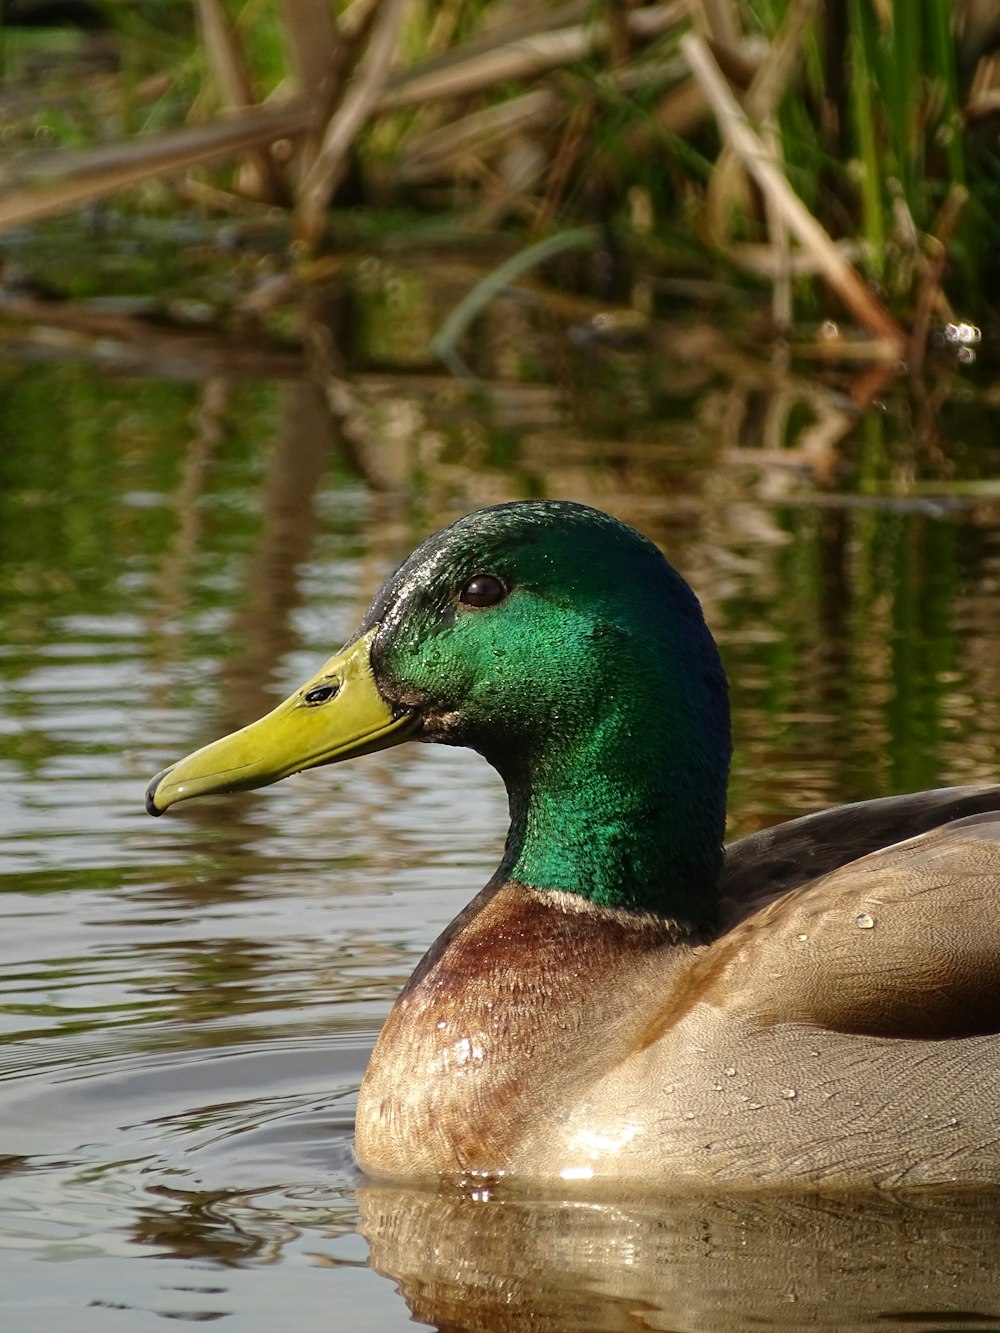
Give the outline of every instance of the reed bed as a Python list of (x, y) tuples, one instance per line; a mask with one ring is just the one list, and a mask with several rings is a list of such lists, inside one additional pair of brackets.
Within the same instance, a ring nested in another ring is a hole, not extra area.
[[(361, 204), (442, 217), (461, 235), (502, 228), (525, 258), (512, 271), (576, 249), (602, 250), (608, 298), (648, 313), (679, 274), (769, 290), (773, 325), (781, 333), (808, 319), (838, 321), (857, 330), (868, 355), (920, 364), (932, 337), (971, 347), (990, 311), (1000, 252), (1000, 20), (994, 0), (700, 0), (350, 0), (193, 0), (193, 4), (104, 5), (94, 8), (116, 27), (118, 63), (84, 90), (90, 124), (73, 119), (82, 98), (43, 87), (33, 95), (9, 81), (0, 92), (7, 148), (0, 166), (0, 230), (129, 190), (141, 206), (287, 215), (289, 253), (298, 261), (338, 245), (348, 208)], [(25, 150), (19, 129), (54, 115), (61, 146)]]

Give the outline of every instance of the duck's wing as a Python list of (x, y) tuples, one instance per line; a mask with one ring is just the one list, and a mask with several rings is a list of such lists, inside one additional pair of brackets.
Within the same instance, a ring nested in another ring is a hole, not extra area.
[(883, 1037), (937, 1040), (1000, 1032), (1000, 814), (994, 811), (961, 819), (851, 862), (759, 908), (704, 950), (691, 977), (681, 1009), (702, 1002), (745, 1018), (757, 1027), (792, 1022), (827, 1030)]
[(871, 800), (835, 807), (756, 832), (727, 845), (721, 887), (723, 929), (727, 929), (769, 901), (878, 850), (974, 814), (1000, 810), (1000, 785), (955, 787)]

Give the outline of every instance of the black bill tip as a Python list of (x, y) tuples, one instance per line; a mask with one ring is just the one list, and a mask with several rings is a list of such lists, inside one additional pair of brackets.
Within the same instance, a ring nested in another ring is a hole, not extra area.
[(162, 781), (171, 770), (167, 768), (158, 773), (147, 786), (145, 794), (145, 808), (147, 813), (156, 818), (166, 812), (157, 807), (155, 800), (156, 791)]

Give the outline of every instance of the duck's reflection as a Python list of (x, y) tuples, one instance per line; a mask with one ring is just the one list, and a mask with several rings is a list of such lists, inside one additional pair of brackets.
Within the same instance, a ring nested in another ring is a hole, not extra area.
[(656, 1329), (756, 1331), (768, 1326), (843, 1330), (996, 1327), (1000, 1312), (1000, 1194), (866, 1199), (795, 1197), (529, 1202), (479, 1191), (445, 1193), (365, 1185), (359, 1192), (363, 1231), (371, 1247), (371, 1265), (397, 1283), (416, 1320), (443, 1330), (540, 1333)]

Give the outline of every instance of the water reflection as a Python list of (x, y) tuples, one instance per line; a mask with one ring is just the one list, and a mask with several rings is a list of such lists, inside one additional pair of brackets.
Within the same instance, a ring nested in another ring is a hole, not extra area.
[[(704, 329), (677, 327), (618, 344), (568, 335), (590, 312), (547, 308), (540, 322), (520, 295), (496, 302), (470, 359), (489, 389), (445, 378), (417, 354), (436, 319), (413, 307), (424, 276), (413, 270), (372, 308), (365, 291), (309, 302), (301, 352), (228, 363), (157, 333), (129, 363), (151, 366), (162, 352), (174, 382), (107, 378), (89, 365), (7, 365), (0, 375), (0, 417), (13, 447), (0, 451), (0, 1117), (0, 1240), (14, 1328), (105, 1329), (110, 1308), (129, 1330), (154, 1314), (269, 1329), (295, 1311), (303, 1328), (403, 1329), (413, 1316), (445, 1328), (745, 1327), (762, 1323), (982, 1325), (997, 1311), (994, 1200), (519, 1200), (362, 1187), (350, 1160), (353, 1097), (380, 1020), (425, 948), (494, 868), (505, 828), (500, 784), (473, 755), (414, 745), (234, 799), (206, 800), (154, 824), (140, 810), (143, 783), (163, 762), (261, 713), (349, 636), (380, 580), (428, 531), (479, 504), (534, 495), (563, 496), (606, 507), (659, 540), (699, 592), (731, 673), (737, 744), (732, 787), (733, 833), (840, 800), (997, 777), (1000, 595), (996, 432), (988, 408), (959, 391), (914, 426), (902, 396), (879, 415), (859, 415), (844, 384), (779, 373)], [(396, 277), (390, 262), (359, 286)]]
[(371, 1264), (398, 1283), (416, 1320), (440, 1329), (579, 1333), (644, 1328), (709, 1329), (746, 1333), (763, 1327), (836, 1329), (995, 1326), (1000, 1308), (1000, 1225), (997, 1196), (946, 1196), (910, 1200), (795, 1197), (524, 1202), (363, 1186), (358, 1192), (362, 1231), (371, 1245)]

